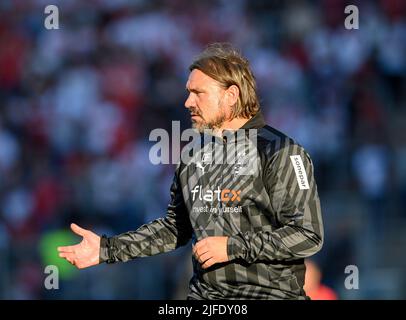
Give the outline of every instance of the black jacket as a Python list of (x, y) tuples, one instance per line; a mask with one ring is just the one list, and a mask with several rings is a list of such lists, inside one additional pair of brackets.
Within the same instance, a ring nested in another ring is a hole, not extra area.
[(186, 244), (191, 238), (193, 243), (209, 236), (229, 236), (227, 249), (230, 262), (213, 265), (208, 269), (202, 269), (199, 262), (192, 257), (194, 275), (190, 282), (189, 298), (198, 299), (307, 299), (303, 289), (305, 272), (304, 259), (319, 251), (323, 242), (323, 226), (319, 199), (310, 156), (302, 147), (289, 137), (264, 123), (262, 114), (258, 113), (244, 125), (242, 135), (231, 132), (223, 132), (223, 138), (206, 139), (192, 160), (178, 164), (171, 188), (171, 197), (166, 216), (144, 225), (136, 230), (109, 238), (103, 237), (101, 243), (100, 262), (117, 262), (167, 252)]

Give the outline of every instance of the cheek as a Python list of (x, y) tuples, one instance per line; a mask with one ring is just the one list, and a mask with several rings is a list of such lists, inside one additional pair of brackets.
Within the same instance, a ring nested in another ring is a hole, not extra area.
[(219, 107), (219, 103), (218, 99), (214, 98), (210, 98), (212, 99), (207, 99), (201, 104), (204, 109), (208, 112), (212, 113), (216, 113), (218, 111)]
[(215, 97), (210, 97), (205, 96), (196, 98), (196, 105), (205, 119), (207, 120), (212, 118), (216, 116), (219, 111), (219, 107), (220, 101)]

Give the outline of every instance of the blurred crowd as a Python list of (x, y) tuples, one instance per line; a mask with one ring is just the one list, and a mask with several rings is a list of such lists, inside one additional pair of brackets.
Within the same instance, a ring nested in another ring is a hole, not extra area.
[[(191, 124), (183, 104), (186, 98), (185, 84), (192, 59), (210, 42), (230, 41), (247, 56), (256, 75), (263, 112), (269, 124), (290, 135), (305, 147), (313, 158), (324, 218), (326, 238), (324, 249), (315, 257), (323, 270), (323, 280), (343, 298), (405, 298), (406, 277), (401, 270), (406, 265), (404, 256), (406, 216), (402, 209), (406, 204), (406, 2), (401, 0), (359, 1), (328, 0), (312, 1), (219, 0), (203, 1), (91, 0), (52, 1), (59, 9), (59, 30), (47, 30), (44, 26), (46, 0), (2, 0), (0, 8), (0, 299), (158, 299), (180, 297), (187, 286), (190, 258), (189, 247), (173, 253), (113, 266), (102, 266), (74, 273), (60, 283), (60, 291), (46, 290), (43, 285), (47, 246), (41, 246), (53, 233), (68, 230), (70, 221), (100, 233), (111, 235), (135, 229), (140, 225), (165, 214), (174, 167), (170, 165), (151, 165), (148, 155), (152, 142), (148, 141), (149, 132), (156, 128), (171, 129), (171, 120), (180, 120), (184, 130)], [(349, 291), (344, 289), (345, 265), (359, 266), (362, 286), (357, 290)], [(360, 18), (359, 30), (346, 30), (344, 26), (346, 4), (358, 5)]]

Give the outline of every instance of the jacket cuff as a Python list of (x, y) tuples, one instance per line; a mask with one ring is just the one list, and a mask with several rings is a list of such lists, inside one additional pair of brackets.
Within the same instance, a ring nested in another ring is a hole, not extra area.
[(241, 240), (238, 236), (229, 236), (227, 242), (227, 254), (230, 261), (236, 259), (240, 258), (244, 259), (247, 251), (243, 244)]
[(109, 263), (113, 263), (115, 262), (111, 254), (111, 247), (112, 239), (107, 237), (106, 235), (102, 235), (100, 242), (99, 261), (99, 263), (105, 263), (103, 262)]

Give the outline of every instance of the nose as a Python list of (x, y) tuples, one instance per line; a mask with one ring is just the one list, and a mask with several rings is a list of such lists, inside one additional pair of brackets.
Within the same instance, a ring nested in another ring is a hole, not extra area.
[(191, 92), (188, 96), (188, 97), (185, 102), (185, 106), (188, 110), (189, 109), (194, 106), (194, 100), (192, 96), (192, 94)]

